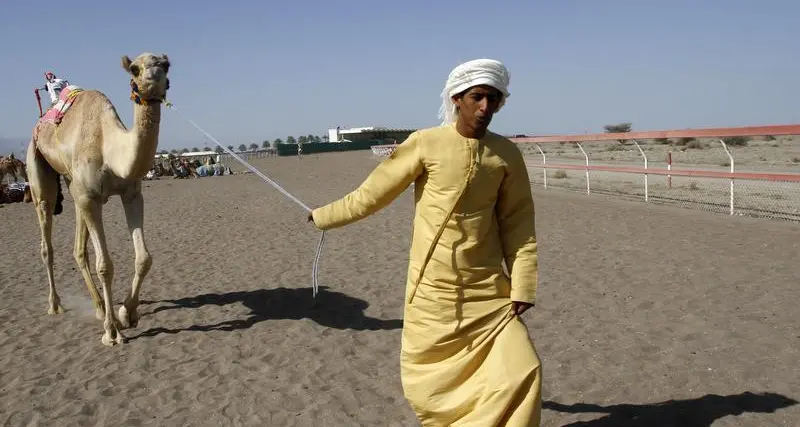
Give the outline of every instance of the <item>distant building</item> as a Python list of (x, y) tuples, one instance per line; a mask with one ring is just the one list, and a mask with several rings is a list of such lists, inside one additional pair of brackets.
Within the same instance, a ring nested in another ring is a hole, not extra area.
[(176, 153), (172, 153), (156, 154), (155, 157), (156, 159), (161, 158), (167, 158), (171, 154), (175, 157), (188, 157), (211, 156), (216, 156), (221, 153), (214, 151), (199, 151), (197, 152)]
[(338, 128), (328, 129), (329, 142), (333, 143), (338, 142), (343, 142), (365, 140), (376, 140), (383, 141), (387, 143), (401, 143), (412, 133), (417, 129), (406, 129), (379, 127), (363, 127), (344, 129)]
[(215, 156), (219, 154), (215, 151), (200, 151), (196, 152), (192, 152), (182, 153), (178, 154), (179, 157), (189, 157), (210, 156)]

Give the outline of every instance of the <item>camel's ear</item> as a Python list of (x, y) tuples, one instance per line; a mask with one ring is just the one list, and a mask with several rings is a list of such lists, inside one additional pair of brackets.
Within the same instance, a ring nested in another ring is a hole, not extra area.
[(132, 63), (131, 59), (126, 55), (123, 55), (121, 59), (122, 68), (128, 72), (130, 73), (131, 72), (130, 68)]
[(171, 65), (170, 61), (167, 55), (166, 54), (162, 54), (161, 56), (163, 60), (163, 65), (166, 72), (169, 72), (169, 69)]

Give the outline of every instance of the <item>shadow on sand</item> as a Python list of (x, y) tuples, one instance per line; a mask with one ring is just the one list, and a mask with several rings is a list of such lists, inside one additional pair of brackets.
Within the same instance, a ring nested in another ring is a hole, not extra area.
[(149, 316), (165, 310), (197, 308), (210, 305), (223, 306), (236, 303), (240, 303), (251, 310), (250, 315), (246, 318), (230, 320), (208, 325), (194, 325), (184, 328), (172, 329), (160, 327), (152, 328), (127, 339), (132, 340), (139, 338), (155, 336), (161, 334), (174, 334), (185, 331), (231, 331), (247, 329), (256, 324), (267, 320), (284, 319), (310, 319), (321, 325), (337, 329), (372, 330), (382, 330), (401, 329), (403, 320), (385, 320), (367, 317), (363, 312), (369, 306), (366, 301), (348, 296), (342, 293), (327, 291), (327, 287), (321, 286), (315, 300), (311, 295), (311, 291), (306, 288), (298, 289), (282, 288), (207, 294), (173, 300), (153, 301), (142, 301), (141, 305), (152, 304), (170, 304), (158, 306), (149, 313), (143, 313), (142, 317)]
[(695, 399), (673, 400), (652, 404), (622, 404), (603, 406), (594, 404), (578, 403), (570, 406), (548, 401), (543, 402), (544, 409), (567, 413), (607, 413), (604, 417), (589, 421), (583, 421), (567, 424), (562, 427), (679, 427), (710, 427), (717, 420), (726, 416), (742, 414), (746, 412), (757, 413), (768, 413), (797, 404), (796, 400), (774, 393), (757, 394), (749, 392), (743, 394), (723, 396), (711, 394)]

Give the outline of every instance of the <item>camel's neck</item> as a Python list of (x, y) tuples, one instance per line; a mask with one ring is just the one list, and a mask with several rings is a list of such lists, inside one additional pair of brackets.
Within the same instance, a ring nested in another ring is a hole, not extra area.
[(152, 167), (154, 157), (157, 149), (161, 115), (161, 103), (153, 103), (148, 105), (134, 104), (134, 122), (132, 127), (127, 133), (127, 140), (117, 152), (121, 155), (118, 159), (120, 167), (119, 171), (120, 175), (126, 178), (139, 179), (143, 178)]
[(144, 150), (151, 151), (149, 160), (151, 162), (157, 148), (161, 116), (161, 103), (154, 103), (145, 105), (134, 104), (134, 124), (131, 130), (134, 144), (138, 146), (140, 151)]

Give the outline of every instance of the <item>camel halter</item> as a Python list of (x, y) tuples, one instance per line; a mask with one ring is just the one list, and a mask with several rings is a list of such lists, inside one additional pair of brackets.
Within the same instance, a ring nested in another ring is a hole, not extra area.
[[(192, 120), (182, 114), (171, 102), (164, 100), (166, 106), (172, 109), (193, 126), (225, 151), (255, 174), (260, 177), (309, 213), (313, 210), (274, 181), (225, 146), (211, 135), (201, 128)], [(313, 263), (312, 268), (312, 294), (315, 299), (319, 291), (318, 276), (318, 268), (326, 232), (322, 230)]]
[(159, 98), (152, 98), (146, 99), (142, 98), (139, 92), (138, 86), (132, 78), (130, 81), (131, 90), (130, 99), (135, 103), (139, 105), (145, 105), (156, 104), (161, 103), (165, 101), (165, 99)]

